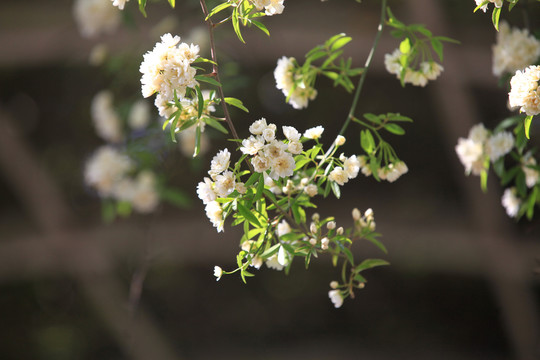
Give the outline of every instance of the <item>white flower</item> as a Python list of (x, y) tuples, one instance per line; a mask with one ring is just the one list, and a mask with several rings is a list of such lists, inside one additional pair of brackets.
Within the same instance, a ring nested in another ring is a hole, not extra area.
[(512, 78), (510, 82), (511, 90), (509, 93), (509, 105), (512, 107), (520, 107), (520, 112), (524, 112), (530, 116), (536, 115), (540, 113), (540, 94), (539, 90), (540, 66), (530, 66), (522, 71), (518, 70)]
[(263, 130), (262, 135), (263, 138), (268, 142), (270, 142), (274, 140), (275, 139), (275, 125), (273, 124), (269, 124), (274, 126), (269, 126)]
[(524, 162), (522, 166), (522, 170), (524, 171), (526, 179), (526, 184), (528, 188), (533, 188), (531, 187), (535, 186), (539, 179), (539, 174), (538, 170), (529, 167), (526, 165), (535, 166), (536, 166), (537, 162), (532, 156), (527, 158)]
[(293, 58), (281, 57), (278, 61), (277, 65), (274, 71), (274, 75), (276, 82), (276, 87), (282, 91), (285, 97), (289, 99), (288, 102), (296, 109), (301, 109), (307, 107), (309, 100), (314, 100), (318, 92), (313, 88), (307, 85), (302, 81), (296, 82), (295, 86), (294, 71), (295, 66), (294, 63), (295, 59)]
[(499, 30), (497, 34), (497, 41), (493, 48), (493, 72), (495, 76), (501, 76), (504, 72), (514, 73), (518, 70), (521, 70), (536, 62), (540, 56), (540, 41), (536, 39), (533, 35), (530, 35), (527, 29), (521, 30), (517, 28), (511, 28), (507, 22), (503, 21), (499, 25)]
[(308, 196), (313, 197), (317, 195), (318, 193), (318, 189), (316, 185), (314, 184), (308, 184), (304, 189), (304, 191)]
[(396, 171), (397, 170), (400, 174), (400, 176), (407, 173), (408, 172), (408, 168), (404, 161), (400, 161), (395, 164)]
[(385, 54), (385, 57), (384, 61), (386, 70), (390, 73), (395, 75), (399, 78), (402, 67), (400, 63), (400, 57), (402, 54), (399, 49), (395, 49), (393, 53), (389, 54)]
[(323, 237), (325, 238), (321, 239), (321, 249), (323, 250), (327, 250), (329, 245), (329, 239), (327, 237)]
[(211, 168), (209, 172), (208, 172), (211, 176), (213, 178), (227, 169), (229, 165), (230, 159), (230, 155), (231, 155), (227, 148), (223, 150), (220, 150), (214, 157), (211, 162)]
[(251, 266), (259, 270), (263, 263), (263, 259), (261, 257), (257, 256), (256, 256), (252, 258), (250, 266)]
[(206, 204), (212, 201), (216, 200), (217, 196), (213, 189), (213, 183), (209, 178), (205, 177), (203, 182), (199, 182), (198, 186), (197, 187), (197, 193), (198, 197), (202, 200), (204, 204)]
[(223, 271), (221, 267), (217, 266), (215, 266), (214, 269), (214, 276), (216, 277), (216, 281), (219, 281), (221, 278), (223, 274)]
[(264, 146), (265, 143), (263, 138), (260, 136), (254, 137), (256, 136), (250, 136), (249, 138), (242, 140), (242, 147), (240, 147), (240, 149), (244, 154), (253, 155), (257, 154)]
[(191, 63), (197, 59), (199, 50), (198, 46), (192, 44), (180, 43), (180, 37), (169, 34), (164, 34), (161, 38), (161, 42), (156, 43), (154, 49), (143, 55), (144, 59), (140, 66), (142, 90), (143, 97), (148, 97), (157, 92), (156, 104), (162, 116), (166, 115), (170, 115), (170, 111), (167, 107), (174, 99), (175, 92), (179, 101), (183, 98), (188, 87), (193, 88), (198, 84), (195, 79), (196, 69), (191, 67)]
[(329, 291), (328, 295), (333, 304), (334, 304), (335, 308), (340, 308), (342, 305), (344, 300), (342, 295), (340, 291), (335, 289)]
[(385, 180), (392, 183), (393, 182), (394, 182), (402, 175), (400, 170), (393, 164), (390, 164), (384, 169), (385, 173)]
[(247, 189), (244, 183), (242, 182), (238, 182), (237, 184), (236, 182), (235, 189), (236, 191), (241, 194), (245, 194), (247, 191)]
[(252, 4), (258, 9), (256, 10), (261, 10), (265, 9), (265, 13), (267, 16), (271, 16), (276, 14), (280, 14), (283, 12), (284, 6), (283, 4), (284, 0), (251, 0)]
[(215, 193), (220, 197), (226, 197), (234, 191), (235, 187), (235, 177), (232, 171), (225, 171), (224, 173), (216, 176), (216, 180), (214, 188)]
[(265, 171), (269, 169), (270, 167), (270, 163), (269, 159), (264, 156), (260, 155), (258, 155), (251, 159), (251, 162), (254, 168), (254, 171), (260, 173)]
[(358, 208), (354, 208), (352, 211), (352, 216), (354, 221), (358, 221), (361, 217), (361, 214)]
[(283, 266), (287, 266), (289, 264), (290, 260), (288, 252), (287, 252), (283, 246), (280, 246), (277, 255), (277, 260), (279, 264)]
[(299, 142), (300, 140), (301, 135), (298, 131), (298, 130), (293, 127), (289, 126), (283, 126), (282, 128), (284, 136), (291, 142)]
[(360, 170), (360, 162), (355, 154), (345, 160), (343, 166), (344, 170), (350, 180), (351, 179), (356, 178)]
[(417, 71), (410, 68), (406, 68), (408, 69), (405, 71), (404, 82), (405, 83), (409, 83), (415, 86), (425, 87), (427, 85), (428, 79), (426, 75), (425, 75), (423, 71)]
[(464, 166), (467, 173), (470, 173), (475, 162), (481, 159), (483, 152), (483, 148), (481, 143), (478, 143), (470, 139), (459, 138), (455, 150), (461, 162)]
[(82, 36), (89, 38), (93, 38), (103, 33), (109, 33), (116, 29), (120, 23), (121, 19), (120, 13), (114, 7), (109, 0), (76, 0), (73, 9), (73, 14), (80, 32)]
[(486, 152), (490, 157), (491, 161), (494, 162), (501, 157), (505, 155), (510, 152), (514, 145), (514, 138), (511, 133), (506, 131), (502, 131), (492, 136), (487, 140), (486, 147)]
[(425, 61), (420, 64), (420, 68), (427, 80), (434, 80), (438, 78), (444, 69), (441, 65), (433, 61)]
[(349, 178), (347, 174), (343, 168), (339, 167), (335, 167), (330, 173), (328, 177), (329, 179), (330, 180), (335, 182), (342, 186), (346, 183), (348, 182)]
[(291, 228), (287, 221), (286, 220), (282, 220), (277, 226), (276, 229), (276, 233), (278, 237), (280, 237), (291, 232)]
[(331, 230), (335, 229), (336, 225), (336, 222), (335, 221), (331, 221), (327, 223), (327, 229), (330, 230)]
[(266, 120), (265, 118), (261, 118), (261, 119), (254, 122), (249, 128), (250, 133), (251, 133), (254, 135), (261, 135), (268, 125), (267, 126)]
[(86, 164), (84, 173), (85, 181), (88, 185), (93, 186), (98, 192), (100, 196), (105, 197), (113, 195), (115, 185), (133, 168), (134, 164), (130, 158), (120, 153), (114, 148), (110, 146), (102, 146), (91, 157)]
[(266, 259), (266, 262), (265, 262), (268, 268), (280, 271), (285, 267), (279, 263), (277, 254), (275, 254)]
[(324, 128), (321, 126), (316, 126), (305, 131), (304, 135), (303, 136), (310, 139), (316, 139), (320, 138), (323, 132), (324, 132)]
[[(494, 3), (495, 7), (500, 8), (502, 7), (503, 1), (504, 0), (489, 0), (489, 2)], [(480, 9), (486, 12), (487, 8), (489, 3), (487, 3), (480, 8)], [(477, 6), (481, 5), (485, 0), (475, 0)]]
[(294, 159), (291, 154), (284, 152), (281, 156), (271, 159), (271, 170), (269, 175), (273, 180), (277, 180), (281, 177), (288, 177), (292, 176), (295, 168), (295, 163)]
[(135, 182), (135, 186), (131, 203), (135, 211), (142, 213), (149, 213), (155, 210), (159, 203), (159, 195), (156, 188), (156, 177), (153, 172), (146, 170), (139, 173)]
[(469, 133), (468, 138), (474, 142), (481, 144), (485, 142), (487, 139), (489, 135), (489, 133), (482, 123), (480, 123), (475, 125), (470, 129)]
[(264, 146), (263, 153), (264, 151), (264, 155), (272, 161), (277, 158), (283, 156), (288, 147), (289, 146), (281, 141), (275, 140)]
[(126, 2), (130, 1), (128, 0), (111, 0), (113, 1), (113, 5), (118, 7), (121, 10), (123, 10)]
[(103, 139), (109, 142), (117, 143), (123, 140), (123, 136), (120, 118), (113, 107), (113, 96), (111, 92), (107, 90), (103, 90), (94, 96), (91, 105), (91, 112), (93, 123), (96, 129), (96, 133)]
[(301, 142), (297, 141), (292, 141), (287, 144), (287, 149), (291, 154), (295, 154), (296, 155), (301, 153), (303, 149), (303, 146)]
[(516, 217), (520, 207), (521, 201), (516, 195), (517, 191), (516, 192), (516, 188), (512, 187), (505, 190), (501, 201), (509, 217)]
[(206, 204), (205, 211), (207, 216), (212, 223), (214, 227), (216, 227), (218, 232), (222, 232), (224, 227), (224, 220), (222, 216), (223, 211), (220, 204), (216, 201), (211, 201)]
[(150, 108), (147, 101), (141, 99), (135, 102), (132, 106), (128, 116), (128, 124), (133, 130), (138, 130), (146, 128), (149, 123), (150, 119)]

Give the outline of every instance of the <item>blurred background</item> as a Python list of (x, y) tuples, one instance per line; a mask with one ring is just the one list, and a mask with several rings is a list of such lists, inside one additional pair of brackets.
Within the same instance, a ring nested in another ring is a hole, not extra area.
[[(507, 217), (499, 201), (503, 191), (492, 175), (487, 195), (481, 192), (478, 177), (466, 177), (454, 150), (458, 137), (466, 137), (471, 126), (482, 121), (490, 129), (511, 113), (506, 108), (507, 91), (491, 72), (491, 48), (496, 36), (489, 13), (473, 13), (474, 1), (430, 0), (388, 1), (395, 15), (406, 23), (424, 23), (433, 33), (458, 39), (461, 45), (445, 45), (444, 74), (424, 88), (403, 87), (384, 68), (383, 57), (399, 45), (386, 31), (378, 48), (358, 108), (358, 113), (398, 112), (414, 119), (405, 136), (388, 138), (410, 171), (393, 185), (362, 176), (344, 186), (341, 200), (321, 199), (318, 211), (322, 216), (335, 216), (339, 227), (352, 225), (351, 210), (372, 208), (388, 256), (369, 244), (359, 244), (354, 251), (359, 258), (378, 257), (388, 260), (391, 266), (368, 271), (366, 287), (336, 310), (328, 298), (329, 283), (340, 276), (327, 257), (321, 256), (307, 272), (301, 262), (293, 265), (290, 275), (263, 268), (245, 286), (237, 276), (226, 276), (216, 283), (212, 266), (234, 269), (240, 230), (228, 227), (218, 235), (207, 219), (195, 192), (214, 153), (228, 144), (215, 132), (208, 153), (193, 161), (177, 150), (164, 157), (162, 168), (170, 185), (179, 189), (192, 201), (182, 209), (164, 203), (153, 215), (134, 215), (104, 224), (99, 196), (83, 183), (84, 162), (103, 141), (96, 136), (90, 117), (90, 101), (97, 92), (108, 87), (120, 102), (141, 99), (139, 65), (143, 56), (166, 31), (188, 39), (204, 39), (206, 30), (198, 1), (178, 1), (173, 11), (164, 0), (147, 4), (147, 20), (138, 11), (135, 0), (126, 4), (119, 29), (93, 38), (82, 37), (74, 19), (72, 1), (3, 0), (0, 6), (0, 294), (0, 359), (162, 359), (540, 359), (540, 220), (515, 222)], [(318, 124), (326, 128), (322, 141), (329, 142), (335, 137), (348, 112), (352, 96), (323, 79), (317, 82), (318, 96), (305, 111), (293, 110), (275, 87), (273, 72), (277, 59), (284, 55), (302, 59), (305, 52), (341, 31), (354, 38), (345, 50), (361, 68), (371, 47), (379, 19), (379, 1), (311, 0), (286, 0), (284, 14), (265, 19), (271, 37), (253, 29), (243, 31), (247, 46), (236, 40), (228, 24), (218, 28), (216, 38), (226, 95), (241, 98), (251, 113), (232, 112), (241, 138), (253, 121), (262, 117), (278, 125), (291, 125), (303, 130)], [(344, 151), (348, 154), (360, 152), (358, 128), (350, 127)], [(97, 67), (88, 61), (98, 45), (107, 47), (106, 63)], [(504, 16), (522, 27), (520, 8)], [(540, 138), (539, 126), (533, 123), (531, 138)], [(202, 54), (208, 56), (208, 46), (201, 42)], [(537, 6), (531, 19), (539, 19)]]

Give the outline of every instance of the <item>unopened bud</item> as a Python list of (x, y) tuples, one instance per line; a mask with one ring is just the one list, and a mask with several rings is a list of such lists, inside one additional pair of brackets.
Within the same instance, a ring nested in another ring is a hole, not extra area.
[(309, 243), (313, 246), (315, 246), (317, 244), (317, 240), (315, 238), (311, 238), (309, 241)]
[(330, 282), (330, 286), (332, 289), (336, 289), (339, 285), (340, 284), (336, 281), (332, 281)]
[(332, 230), (335, 229), (336, 225), (335, 221), (331, 221), (327, 223), (327, 228), (328, 230)]
[(340, 146), (344, 145), (345, 141), (346, 141), (345, 137), (341, 136), (343, 135), (338, 135), (335, 141), (337, 146)]
[(327, 250), (328, 248), (329, 243), (329, 239), (325, 237), (326, 238), (321, 239), (321, 249), (323, 250)]
[(361, 216), (360, 211), (356, 208), (355, 207), (352, 211), (352, 216), (354, 221), (358, 221), (359, 220)]
[(337, 235), (342, 235), (344, 233), (344, 229), (343, 227), (339, 227), (336, 231)]
[(318, 213), (314, 213), (312, 216), (312, 220), (316, 222), (318, 222), (320, 218), (320, 215)]
[(313, 221), (310, 225), (310, 232), (314, 234), (317, 233), (317, 227), (315, 223)]

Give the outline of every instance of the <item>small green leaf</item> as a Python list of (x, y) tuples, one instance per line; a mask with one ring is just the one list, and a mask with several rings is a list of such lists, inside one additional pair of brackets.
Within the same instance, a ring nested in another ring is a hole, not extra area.
[(330, 181), (332, 191), (338, 200), (340, 198), (341, 192), (340, 194), (340, 189), (339, 184), (333, 181)]
[(532, 121), (533, 117), (534, 116), (530, 115), (525, 118), (524, 123), (525, 135), (527, 139), (530, 139), (530, 133), (529, 135), (530, 128)]
[(384, 125), (385, 130), (396, 135), (404, 135), (405, 133), (405, 131), (400, 125), (392, 123), (388, 123)]
[(437, 54), (441, 62), (443, 61), (443, 46), (442, 42), (435, 38), (432, 38), (430, 41), (433, 49)]
[(148, 0), (140, 0), (138, 1), (139, 5), (139, 11), (144, 15), (142, 16), (147, 17), (147, 14), (145, 10), (146, 5), (147, 1)]
[(197, 118), (200, 119), (202, 115), (202, 113), (204, 109), (204, 99), (200, 88), (198, 85), (194, 88), (196, 89), (197, 99), (197, 110), (198, 114)]
[(216, 86), (221, 87), (221, 84), (212, 77), (203, 75), (197, 75), (196, 74), (195, 79), (199, 81), (208, 83)]
[(173, 9), (174, 7), (175, 9), (175, 0), (168, 0), (168, 1)]
[(228, 134), (228, 132), (226, 128), (217, 120), (213, 118), (208, 117), (206, 117), (202, 119), (204, 122), (217, 130), (225, 134)]
[(532, 218), (534, 213), (534, 209), (536, 201), (538, 194), (538, 186), (535, 186), (527, 202), (527, 217), (530, 221)]
[(351, 41), (352, 39), (351, 37), (345, 36), (343, 37), (341, 37), (334, 42), (332, 44), (330, 49), (331, 51), (335, 51), (341, 48)]
[(201, 126), (197, 126), (196, 128), (195, 145), (193, 156), (194, 157), (198, 156), (201, 146), (201, 135), (202, 129), (201, 131)]
[(251, 19), (251, 23), (261, 30), (262, 31), (268, 36), (270, 36), (270, 34), (268, 30), (264, 24), (258, 21), (252, 20)]
[(237, 202), (237, 208), (240, 214), (248, 221), (252, 224), (257, 227), (261, 227), (260, 223), (256, 216), (246, 207), (240, 202)]
[(390, 264), (386, 261), (381, 259), (366, 259), (360, 264), (356, 267), (355, 268), (355, 272), (360, 272), (364, 270), (379, 266), (385, 266)]
[(237, 36), (242, 43), (246, 43), (245, 42), (241, 34), (240, 26), (239, 21), (238, 7), (234, 7), (233, 13), (232, 16), (232, 20), (233, 28)]
[(248, 113), (249, 113), (249, 110), (244, 106), (242, 101), (238, 99), (231, 97), (225, 97), (224, 99), (226, 103), (232, 106), (234, 106)]
[(209, 19), (210, 17), (227, 8), (233, 5), (229, 2), (225, 2), (213, 8), (206, 18), (205, 21)]
[(492, 21), (494, 26), (497, 31), (499, 31), (499, 20), (502, 9), (502, 7), (500, 8), (495, 7), (493, 8), (492, 17)]

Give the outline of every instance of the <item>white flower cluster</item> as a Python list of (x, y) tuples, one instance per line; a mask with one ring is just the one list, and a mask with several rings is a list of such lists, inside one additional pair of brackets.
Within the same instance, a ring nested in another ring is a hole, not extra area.
[(76, 0), (73, 9), (73, 14), (81, 35), (88, 38), (93, 38), (98, 36), (103, 33), (109, 33), (115, 30), (120, 23), (121, 19), (119, 12), (112, 5), (110, 0)]
[(252, 155), (251, 162), (255, 171), (261, 173), (270, 170), (269, 177), (275, 181), (282, 177), (291, 177), (295, 168), (295, 163), (293, 155), (300, 154), (304, 148), (300, 140), (301, 134), (293, 127), (287, 126), (283, 126), (283, 132), (288, 141), (288, 143), (276, 139), (276, 124), (267, 124), (266, 119), (262, 118), (253, 123), (248, 129), (252, 135), (248, 138), (243, 140), (240, 150), (245, 154)]
[(175, 92), (178, 99), (182, 99), (185, 95), (187, 87), (193, 88), (199, 83), (195, 80), (196, 70), (190, 65), (198, 58), (199, 46), (191, 44), (180, 43), (180, 37), (168, 33), (161, 36), (161, 42), (156, 43), (154, 49), (144, 54), (144, 59), (140, 66), (142, 90), (142, 94), (145, 98), (157, 93), (155, 104), (158, 109), (161, 116), (168, 118), (172, 112), (170, 108), (174, 100)]
[[(501, 8), (504, 0), (489, 0), (489, 2), (488, 2), (481, 7), (480, 9), (486, 12), (489, 3), (493, 3), (494, 4), (496, 8)], [(475, 0), (476, 4), (476, 6), (478, 6), (487, 1), (485, 0)]]
[[(405, 69), (404, 83), (409, 83), (415, 86), (419, 86), (423, 87), (426, 86), (429, 80), (436, 80), (444, 69), (441, 65), (433, 61), (424, 61), (419, 64), (419, 69), (415, 70), (409, 67)], [(395, 74), (398, 79), (400, 79), (403, 68), (400, 62), (400, 57), (403, 55), (399, 49), (395, 49), (393, 53), (385, 55), (385, 66), (387, 71), (392, 74)]]
[(270, 16), (283, 13), (284, 7), (284, 0), (251, 0), (251, 1), (256, 8), (260, 11), (264, 9), (267, 16)]
[(483, 124), (477, 124), (470, 129), (468, 138), (459, 138), (458, 143), (455, 148), (457, 154), (461, 162), (464, 166), (467, 174), (472, 173), (478, 176), (485, 169), (484, 162), (487, 156), (493, 162), (494, 162), (511, 151), (515, 142), (513, 135), (507, 131), (503, 131), (490, 135), (490, 132), (485, 128)]
[[(408, 168), (405, 162), (401, 161), (397, 161), (397, 162), (386, 165), (377, 169), (377, 175), (381, 180), (385, 180), (391, 183), (395, 181), (408, 172)], [(359, 166), (362, 173), (366, 176), (372, 176), (372, 171), (367, 156), (362, 155), (358, 157)]]
[(348, 157), (341, 153), (339, 160), (343, 163), (343, 166), (337, 166), (330, 172), (328, 177), (330, 181), (333, 181), (342, 186), (350, 180), (356, 178), (360, 170), (362, 164), (359, 157), (355, 155)]
[(111, 91), (103, 90), (94, 96), (91, 105), (91, 116), (98, 136), (108, 142), (115, 143), (121, 142), (123, 139), (122, 126), (120, 118), (113, 107), (113, 96)]
[(101, 197), (112, 198), (121, 201), (126, 201), (132, 204), (133, 208), (137, 211), (143, 213), (147, 213), (155, 210), (159, 202), (159, 197), (156, 188), (156, 182), (155, 175), (149, 171), (143, 171), (138, 174), (136, 178), (130, 178), (129, 173), (134, 170), (135, 166), (134, 162), (127, 156), (121, 153), (112, 146), (107, 145), (99, 148), (87, 162), (85, 168), (84, 175), (87, 185), (94, 187)]
[(276, 82), (276, 87), (283, 92), (284, 96), (288, 99), (288, 103), (292, 105), (296, 109), (306, 108), (309, 100), (313, 100), (317, 97), (317, 92), (313, 87), (309, 86), (297, 78), (294, 73), (295, 67), (294, 63), (295, 59), (284, 56), (278, 60), (277, 65), (274, 71), (274, 75)]
[(211, 162), (211, 168), (208, 172), (211, 178), (205, 177), (203, 182), (199, 182), (197, 189), (198, 196), (206, 206), (206, 213), (209, 219), (219, 232), (223, 231), (224, 221), (222, 214), (223, 211), (221, 206), (215, 199), (226, 197), (236, 190), (240, 193), (246, 193), (246, 188), (243, 182), (236, 182), (236, 177), (232, 171), (228, 170), (230, 162), (230, 153), (227, 148), (219, 151), (214, 157)]
[(517, 70), (521, 70), (537, 61), (540, 56), (540, 41), (530, 34), (527, 29), (511, 28), (509, 24), (503, 21), (499, 26), (499, 31), (497, 34), (497, 41), (493, 48), (493, 71), (494, 75), (499, 76), (506, 72), (514, 74)]
[(521, 204), (521, 200), (517, 196), (517, 191), (515, 187), (513, 187), (505, 190), (501, 200), (502, 205), (505, 209), (508, 216), (513, 218), (517, 216)]
[(539, 84), (540, 76), (540, 66), (533, 66), (528, 67), (522, 71), (518, 70), (512, 78), (510, 82), (511, 90), (509, 93), (509, 105), (512, 107), (520, 107), (520, 112), (524, 112), (529, 116), (533, 116), (540, 113), (540, 88)]
[(375, 231), (376, 225), (374, 218), (374, 211), (370, 208), (366, 210), (363, 216), (360, 211), (355, 207), (352, 212), (352, 216), (354, 221), (355, 227), (360, 230), (367, 229), (370, 231)]

